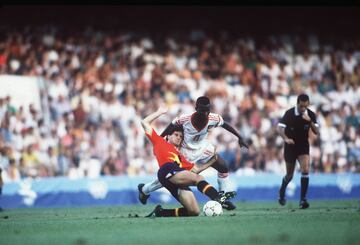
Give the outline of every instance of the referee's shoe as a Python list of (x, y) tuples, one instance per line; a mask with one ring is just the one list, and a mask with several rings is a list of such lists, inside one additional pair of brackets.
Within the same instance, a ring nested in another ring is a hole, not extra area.
[(284, 206), (286, 203), (285, 193), (285, 189), (281, 188), (280, 187), (279, 193), (279, 197), (278, 201), (280, 205)]
[(304, 199), (300, 201), (299, 205), (300, 209), (305, 209), (309, 208), (310, 205), (309, 204), (306, 199)]

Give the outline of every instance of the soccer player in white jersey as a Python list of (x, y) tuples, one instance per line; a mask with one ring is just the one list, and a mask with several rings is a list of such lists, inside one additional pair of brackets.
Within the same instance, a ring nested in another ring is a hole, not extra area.
[[(209, 98), (205, 96), (202, 96), (197, 99), (195, 107), (196, 112), (186, 115), (182, 115), (174, 119), (160, 136), (164, 137), (168, 135), (174, 125), (182, 126), (184, 131), (184, 138), (180, 150), (183, 155), (190, 161), (200, 165), (205, 164), (212, 167), (218, 171), (218, 178), (219, 192), (228, 192), (229, 170), (224, 159), (221, 158), (216, 152), (215, 148), (206, 138), (210, 129), (220, 126), (238, 137), (239, 146), (248, 148), (248, 146), (240, 135), (237, 130), (233, 128), (230, 124), (224, 121), (221, 115), (210, 112), (210, 102)], [(162, 187), (159, 181), (157, 179), (146, 184), (142, 183), (138, 185), (139, 195), (139, 199), (142, 204), (145, 204), (150, 195), (150, 193)], [(224, 209), (231, 210), (237, 208), (232, 202), (227, 201), (222, 204)], [(197, 167), (192, 170), (197, 173)]]

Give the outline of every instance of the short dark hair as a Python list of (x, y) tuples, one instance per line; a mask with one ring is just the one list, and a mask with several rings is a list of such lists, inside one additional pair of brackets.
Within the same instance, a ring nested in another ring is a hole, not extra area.
[(299, 101), (305, 102), (309, 101), (309, 96), (306, 94), (300, 94), (297, 99), (297, 103), (301, 102)]
[(205, 96), (202, 96), (200, 97), (196, 100), (195, 109), (197, 112), (209, 112), (210, 110), (210, 100), (209, 98)]
[(183, 134), (183, 127), (179, 125), (172, 125), (171, 129), (170, 127), (169, 135), (171, 135), (175, 132), (182, 132)]
[(171, 126), (168, 132), (168, 133), (165, 138), (166, 140), (167, 141), (168, 141), (168, 137), (174, 133), (175, 132), (182, 132), (182, 134), (184, 134), (183, 131), (183, 127), (179, 125), (177, 125), (171, 124)]

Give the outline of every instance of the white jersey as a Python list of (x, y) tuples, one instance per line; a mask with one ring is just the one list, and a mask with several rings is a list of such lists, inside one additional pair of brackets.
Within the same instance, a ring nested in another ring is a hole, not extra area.
[(180, 150), (183, 155), (188, 159), (186, 160), (196, 163), (206, 163), (215, 153), (215, 148), (206, 138), (210, 130), (213, 128), (221, 126), (225, 123), (223, 119), (219, 114), (211, 113), (208, 116), (208, 121), (206, 125), (202, 129), (198, 129), (192, 124), (191, 119), (194, 113), (188, 114), (177, 117), (172, 121), (173, 124), (182, 125), (184, 132), (184, 139), (181, 146)]

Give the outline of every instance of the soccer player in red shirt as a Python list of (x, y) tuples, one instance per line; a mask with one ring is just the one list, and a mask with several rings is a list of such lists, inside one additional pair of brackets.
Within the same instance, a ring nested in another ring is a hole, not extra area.
[[(167, 107), (160, 107), (157, 111), (144, 118), (141, 122), (147, 136), (153, 145), (153, 152), (158, 162), (159, 168), (157, 175), (160, 182), (184, 207), (171, 209), (163, 209), (161, 205), (157, 205), (153, 212), (152, 212), (146, 217), (162, 217), (185, 216), (198, 216), (200, 213), (200, 209), (194, 194), (188, 186), (197, 186), (198, 190), (206, 195), (211, 199), (221, 203), (230, 198), (229, 194), (220, 196), (216, 189), (203, 179), (204, 177), (193, 172), (194, 171), (200, 171), (203, 169), (193, 169), (197, 167), (192, 163), (187, 161), (180, 153), (178, 149), (183, 139), (183, 133), (181, 127), (174, 128), (172, 132), (165, 139), (157, 134), (150, 124), (156, 119), (167, 112)], [(205, 165), (200, 167), (206, 168), (209, 167)]]

